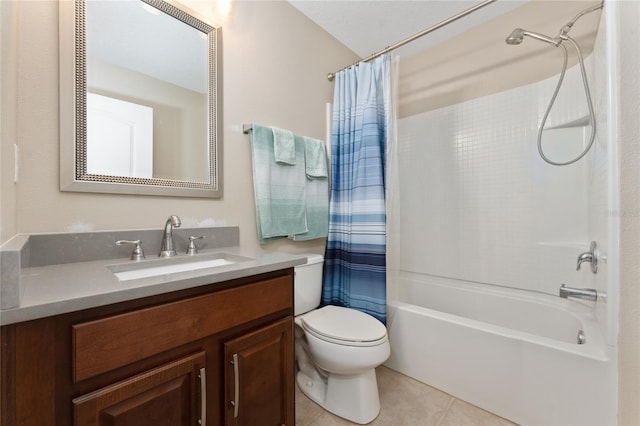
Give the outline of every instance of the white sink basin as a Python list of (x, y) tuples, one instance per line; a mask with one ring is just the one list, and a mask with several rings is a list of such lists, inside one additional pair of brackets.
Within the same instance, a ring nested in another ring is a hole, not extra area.
[(124, 281), (144, 278), (175, 273), (220, 267), (254, 259), (252, 259), (227, 253), (214, 253), (209, 255), (200, 255), (192, 257), (179, 257), (146, 261), (138, 263), (129, 263), (107, 266), (111, 271), (120, 281)]

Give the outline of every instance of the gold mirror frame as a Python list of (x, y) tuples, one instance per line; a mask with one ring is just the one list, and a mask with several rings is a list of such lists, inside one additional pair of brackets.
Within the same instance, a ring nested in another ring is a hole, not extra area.
[(221, 70), (219, 46), (220, 30), (206, 23), (192, 11), (170, 0), (140, 0), (200, 31), (207, 34), (208, 54), (208, 128), (209, 168), (207, 182), (199, 182), (152, 178), (142, 178), (91, 174), (87, 173), (87, 131), (86, 108), (87, 100), (86, 79), (86, 0), (59, 1), (60, 73), (60, 191), (150, 195), (217, 198), (222, 198), (222, 143), (219, 125), (222, 121), (221, 116), (221, 97), (219, 91), (219, 81)]

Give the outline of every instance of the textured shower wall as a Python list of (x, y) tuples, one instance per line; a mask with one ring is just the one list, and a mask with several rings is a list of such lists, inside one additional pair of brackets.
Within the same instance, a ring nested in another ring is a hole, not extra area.
[[(609, 188), (613, 185), (617, 185), (617, 170), (611, 170), (610, 159), (611, 155), (608, 136), (610, 128), (608, 113), (609, 93), (608, 80), (607, 76), (609, 72), (607, 61), (607, 32), (605, 27), (606, 19), (602, 18), (600, 24), (593, 52), (590, 58), (591, 65), (589, 79), (591, 85), (597, 124), (597, 138), (588, 159), (588, 237), (597, 242), (602, 257), (599, 263), (599, 269), (596, 275), (590, 274), (591, 282), (590, 286), (611, 295), (607, 303), (598, 303), (596, 312), (610, 345), (616, 346), (618, 315), (617, 302), (618, 280), (617, 268), (611, 269), (618, 260), (613, 257), (611, 263), (606, 263), (611, 254), (611, 246), (619, 244), (616, 236), (609, 233), (618, 231), (610, 229), (611, 225), (618, 225), (617, 220), (619, 213), (616, 206), (611, 206), (612, 201), (617, 204), (617, 200), (611, 199), (612, 194)], [(608, 13), (607, 9), (603, 13)]]
[[(398, 126), (399, 152), (399, 190), (393, 195), (399, 206), (399, 269), (415, 272), (557, 294), (560, 283), (582, 288), (594, 282), (588, 266), (579, 272), (575, 272), (577, 255), (587, 249), (593, 233), (590, 227), (589, 206), (603, 212), (607, 209), (599, 201), (591, 201), (587, 191), (593, 180), (599, 180), (601, 171), (592, 151), (585, 159), (571, 166), (559, 167), (548, 165), (539, 157), (536, 146), (537, 128), (557, 81), (557, 76), (543, 81), (504, 92), (402, 119)], [(543, 139), (547, 156), (560, 161), (572, 158), (583, 149), (591, 128), (574, 124), (588, 115), (578, 66), (567, 71), (564, 84), (546, 126), (562, 128), (545, 132)], [(550, 49), (550, 59), (561, 65), (559, 50)], [(591, 56), (586, 64), (593, 77), (593, 66)]]

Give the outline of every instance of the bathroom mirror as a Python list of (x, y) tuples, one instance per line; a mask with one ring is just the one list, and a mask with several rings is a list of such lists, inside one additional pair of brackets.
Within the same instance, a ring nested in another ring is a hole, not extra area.
[(62, 191), (92, 192), (222, 198), (221, 165), (222, 142), (218, 125), (221, 121), (220, 97), (218, 92), (219, 58), (218, 45), (219, 31), (194, 12), (171, 0), (75, 0), (60, 2), (60, 187)]

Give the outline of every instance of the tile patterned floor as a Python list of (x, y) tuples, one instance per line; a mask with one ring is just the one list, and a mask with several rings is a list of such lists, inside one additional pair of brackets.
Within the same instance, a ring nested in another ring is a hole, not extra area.
[[(370, 424), (376, 426), (515, 426), (511, 422), (451, 396), (434, 388), (417, 381), (388, 368), (381, 366), (376, 369), (381, 402), (381, 411), (378, 417)], [(305, 396), (296, 386), (296, 426), (346, 426), (355, 424), (325, 411)]]

